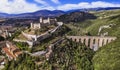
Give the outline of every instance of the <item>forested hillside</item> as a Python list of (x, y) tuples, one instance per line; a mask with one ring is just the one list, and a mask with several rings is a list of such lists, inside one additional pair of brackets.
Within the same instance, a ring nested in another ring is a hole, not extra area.
[(58, 19), (58, 21), (63, 21), (64, 23), (77, 22), (82, 22), (88, 19), (95, 19), (97, 17), (95, 16), (94, 15), (87, 12), (71, 12), (73, 13), (68, 13), (64, 15), (62, 15), (56, 19)]
[(40, 65), (40, 67), (41, 65), (40, 70), (48, 70), (46, 69), (51, 70), (93, 70), (93, 68), (92, 61), (91, 61), (94, 54), (94, 52), (87, 47), (81, 44), (82, 43), (77, 43), (67, 39), (65, 39), (65, 40), (58, 44), (59, 45), (54, 46), (52, 56), (51, 54), (50, 60), (45, 62)]

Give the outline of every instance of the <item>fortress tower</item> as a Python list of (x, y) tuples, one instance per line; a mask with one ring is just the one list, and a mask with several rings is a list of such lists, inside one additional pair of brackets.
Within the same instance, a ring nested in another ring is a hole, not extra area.
[(48, 22), (50, 25), (50, 18), (48, 16)]
[(42, 22), (43, 24), (43, 18), (41, 16), (39, 20), (41, 24)]
[(34, 29), (40, 29), (41, 28), (41, 24), (39, 23), (31, 23), (31, 28)]

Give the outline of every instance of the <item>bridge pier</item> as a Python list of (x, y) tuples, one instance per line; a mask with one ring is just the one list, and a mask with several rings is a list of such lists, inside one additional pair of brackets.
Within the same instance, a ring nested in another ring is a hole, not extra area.
[(100, 39), (99, 42), (99, 47), (103, 46), (102, 45), (103, 39)]
[(90, 42), (90, 48), (93, 49), (93, 39), (91, 39)]
[(87, 38), (86, 38), (85, 44), (87, 47), (89, 43), (89, 39)]
[(107, 39), (104, 39), (104, 43), (103, 46), (107, 44)]

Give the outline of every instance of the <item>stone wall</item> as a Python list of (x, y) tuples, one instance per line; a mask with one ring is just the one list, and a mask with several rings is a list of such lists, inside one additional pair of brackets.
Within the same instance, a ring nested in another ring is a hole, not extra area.
[(27, 40), (33, 40), (37, 41), (37, 36), (35, 35), (33, 35), (22, 32), (23, 35), (27, 38), (29, 39)]

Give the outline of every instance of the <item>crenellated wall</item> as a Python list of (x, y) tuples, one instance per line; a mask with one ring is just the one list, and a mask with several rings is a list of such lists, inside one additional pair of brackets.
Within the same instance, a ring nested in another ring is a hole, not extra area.
[(108, 43), (109, 43), (115, 40), (117, 38), (115, 37), (108, 37), (94, 36), (67, 36), (67, 38), (77, 42), (80, 42), (84, 44), (89, 47), (95, 51), (100, 47), (101, 47), (107, 44)]

